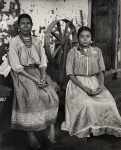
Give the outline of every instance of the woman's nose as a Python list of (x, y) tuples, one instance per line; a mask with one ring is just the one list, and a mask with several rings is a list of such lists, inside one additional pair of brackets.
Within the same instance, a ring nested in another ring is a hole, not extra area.
[(87, 38), (84, 38), (84, 41), (87, 41)]
[(25, 22), (24, 27), (28, 27), (28, 24), (26, 23)]

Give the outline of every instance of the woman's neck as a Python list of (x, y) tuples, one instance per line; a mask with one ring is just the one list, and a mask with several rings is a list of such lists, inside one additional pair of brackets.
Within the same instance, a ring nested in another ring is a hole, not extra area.
[(22, 41), (27, 48), (30, 48), (32, 45), (32, 38), (30, 34), (26, 35), (20, 33), (19, 36)]
[(21, 33), (20, 31), (20, 35), (23, 37), (27, 37), (25, 38), (29, 37), (27, 38), (31, 37), (31, 33)]
[(88, 46), (80, 45), (79, 43), (79, 47), (82, 49), (87, 49), (92, 45), (86, 45)]
[(83, 54), (87, 56), (90, 54), (90, 47), (91, 45), (86, 46), (80, 45), (79, 44), (78, 50)]

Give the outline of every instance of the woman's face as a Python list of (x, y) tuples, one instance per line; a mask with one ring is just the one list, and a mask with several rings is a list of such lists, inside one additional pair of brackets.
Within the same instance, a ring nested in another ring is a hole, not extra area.
[(22, 34), (26, 35), (31, 33), (32, 27), (32, 26), (31, 22), (29, 18), (21, 18), (19, 25), (19, 28)]
[(79, 44), (85, 47), (89, 46), (91, 43), (91, 33), (89, 31), (85, 31), (85, 30), (81, 32), (79, 36)]

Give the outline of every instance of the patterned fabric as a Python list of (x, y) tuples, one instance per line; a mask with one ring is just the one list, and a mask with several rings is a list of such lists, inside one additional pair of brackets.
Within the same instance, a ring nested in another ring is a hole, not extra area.
[(67, 59), (67, 66), (66, 64), (67, 75), (71, 74), (80, 75), (90, 76), (95, 74), (97, 73), (105, 70), (105, 67), (101, 51), (99, 48), (95, 47), (91, 47), (87, 50), (89, 51), (85, 53), (83, 53), (83, 51), (77, 49), (79, 48), (75, 47), (69, 52)]
[(20, 32), (19, 35), (20, 38), (28, 49), (29, 48), (32, 46), (32, 40), (31, 35), (27, 37), (22, 36), (22, 34)]
[(11, 40), (9, 49), (10, 49), (9, 53), (9, 57), (11, 65), (14, 71), (18, 71), (22, 69), (24, 65), (25, 66), (28, 66), (32, 64), (37, 64), (41, 66), (42, 67), (46, 67), (47, 65), (47, 60), (44, 49), (41, 45), (41, 41), (40, 41), (35, 37), (32, 38), (32, 46), (31, 48), (27, 48), (21, 40), (19, 36), (17, 36)]
[(44, 129), (51, 123), (55, 122), (58, 110), (58, 98), (53, 88), (50, 83), (46, 88), (42, 89), (37, 86), (36, 83), (20, 73), (24, 68), (24, 71), (32, 76), (38, 80), (42, 79), (41, 78), (41, 74), (38, 65), (42, 67), (43, 67), (47, 66), (47, 62), (46, 57), (44, 50), (39, 43), (37, 39), (38, 38), (33, 38), (32, 41), (33, 44), (31, 48), (26, 48), (25, 46), (17, 35), (10, 43), (9, 55), (8, 53), (10, 63), (12, 70), (12, 74), (14, 85), (14, 91), (15, 89), (14, 96), (13, 106), (12, 117), (12, 127), (24, 130), (40, 130)]
[[(121, 118), (117, 109), (114, 98), (112, 96), (108, 90), (104, 87), (102, 92), (99, 94), (95, 96), (91, 96), (87, 95), (87, 93), (80, 88), (78, 87), (70, 80), (68, 83), (66, 91), (66, 105), (65, 103), (66, 111), (66, 118), (62, 125), (62, 130), (66, 130), (69, 131), (70, 135), (75, 135), (81, 138), (85, 137), (89, 137), (91, 132), (95, 136), (99, 135), (106, 134), (114, 135), (118, 137), (121, 137)], [(67, 63), (67, 74), (76, 74), (76, 76), (79, 82), (80, 82), (86, 86), (90, 87), (90, 89), (94, 89), (98, 87), (99, 83), (96, 79), (96, 75), (91, 75), (93, 74), (104, 70), (105, 69), (102, 55), (101, 56), (101, 51), (98, 51), (100, 54), (100, 58), (96, 56), (88, 56), (89, 58), (88, 69), (89, 67), (88, 74), (92, 76), (87, 76), (86, 71), (86, 67), (88, 66), (84, 65), (84, 60), (86, 63), (85, 57), (87, 56), (82, 56), (79, 51), (75, 48), (71, 50), (68, 56)], [(91, 53), (96, 50), (95, 54), (96, 53), (99, 49), (91, 47)], [(92, 57), (96, 59), (97, 60), (91, 59), (89, 59)], [(75, 65), (73, 65), (74, 63), (75, 61)]]

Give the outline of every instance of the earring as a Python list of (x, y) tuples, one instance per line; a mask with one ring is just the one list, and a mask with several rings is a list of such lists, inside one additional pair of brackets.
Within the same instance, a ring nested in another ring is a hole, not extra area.
[(18, 32), (20, 32), (20, 28), (19, 27), (17, 28)]
[(93, 44), (95, 42), (91, 40), (90, 43), (91, 44)]

